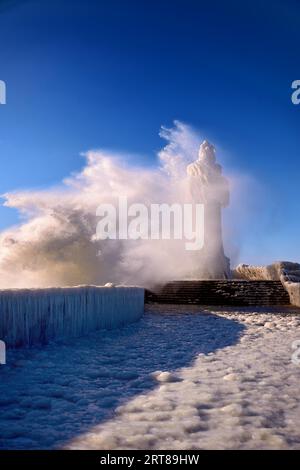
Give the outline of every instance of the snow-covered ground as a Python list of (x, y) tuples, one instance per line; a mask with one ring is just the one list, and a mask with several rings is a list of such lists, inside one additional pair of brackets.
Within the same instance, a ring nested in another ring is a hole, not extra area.
[(0, 368), (0, 448), (18, 448), (149, 449), (300, 448), (300, 404), (299, 400), (300, 366), (291, 361), (293, 341), (300, 340), (300, 309), (260, 309), (255, 312), (249, 308), (205, 308), (194, 306), (148, 306), (145, 314), (141, 321), (118, 330), (97, 332), (88, 336), (29, 350), (8, 351), (7, 365)]

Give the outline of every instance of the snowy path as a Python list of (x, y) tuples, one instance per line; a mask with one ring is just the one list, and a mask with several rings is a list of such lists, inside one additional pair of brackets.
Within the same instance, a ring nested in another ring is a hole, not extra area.
[(194, 306), (148, 306), (146, 314), (140, 322), (119, 330), (96, 333), (87, 337), (45, 347), (41, 349), (23, 350), (8, 353), (8, 365), (0, 368), (0, 448), (55, 448), (59, 447), (107, 449), (118, 448), (174, 448), (178, 449), (209, 448), (300, 448), (300, 404), (298, 400), (300, 375), (300, 367), (291, 362), (292, 342), (300, 339), (300, 310), (260, 310), (256, 313), (239, 313), (246, 309), (205, 309)]

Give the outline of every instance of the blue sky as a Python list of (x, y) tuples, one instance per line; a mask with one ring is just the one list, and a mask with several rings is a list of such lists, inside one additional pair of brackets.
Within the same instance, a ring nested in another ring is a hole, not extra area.
[[(267, 262), (280, 258), (300, 260), (299, 183), (300, 107), (291, 103), (291, 82), (300, 78), (299, 46), (300, 42), (300, 4), (297, 0), (279, 1), (213, 1), (172, 0), (49, 1), (5, 1), (0, 1), (0, 79), (7, 83), (7, 104), (0, 107), (0, 154), (1, 162), (0, 193), (22, 188), (40, 188), (55, 184), (83, 165), (80, 153), (91, 148), (106, 148), (131, 152), (143, 156), (138, 163), (152, 166), (157, 151), (163, 145), (158, 133), (161, 125), (171, 126), (174, 118), (188, 123), (219, 143), (229, 156), (228, 165), (236, 171), (250, 175), (264, 187), (265, 197), (261, 202), (264, 221), (259, 216), (244, 236), (241, 249), (245, 262)], [(16, 211), (1, 207), (0, 212), (0, 228), (4, 228), (17, 221)]]

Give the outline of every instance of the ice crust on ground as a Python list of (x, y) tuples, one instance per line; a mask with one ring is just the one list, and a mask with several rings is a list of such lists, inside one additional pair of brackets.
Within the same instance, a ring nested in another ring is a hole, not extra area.
[(79, 449), (272, 449), (300, 449), (300, 413), (299, 392), (300, 366), (292, 361), (294, 340), (300, 340), (300, 317), (298, 308), (206, 308), (195, 306), (147, 306), (147, 311), (141, 321), (118, 330), (97, 332), (86, 337), (30, 350), (8, 351), (7, 365), (0, 368), (0, 447), (4, 449), (64, 448)]

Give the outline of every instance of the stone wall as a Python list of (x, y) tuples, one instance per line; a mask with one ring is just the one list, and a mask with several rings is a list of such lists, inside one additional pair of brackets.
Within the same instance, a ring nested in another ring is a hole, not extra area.
[(233, 278), (237, 279), (260, 280), (280, 280), (290, 296), (290, 304), (300, 307), (300, 264), (286, 261), (280, 261), (267, 266), (257, 266), (242, 264), (238, 265), (232, 272)]

